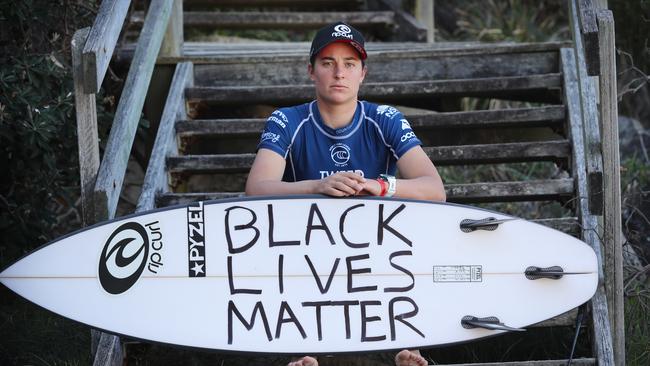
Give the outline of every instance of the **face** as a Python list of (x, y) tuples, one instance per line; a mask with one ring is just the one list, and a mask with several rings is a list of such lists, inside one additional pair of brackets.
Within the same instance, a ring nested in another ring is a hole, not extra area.
[(367, 70), (362, 64), (359, 53), (349, 44), (337, 42), (329, 45), (319, 52), (314, 61), (313, 68), (310, 64), (308, 68), (311, 79), (315, 85), (318, 100), (326, 103), (335, 104), (343, 104), (352, 102), (356, 102), (359, 88), (366, 74)]

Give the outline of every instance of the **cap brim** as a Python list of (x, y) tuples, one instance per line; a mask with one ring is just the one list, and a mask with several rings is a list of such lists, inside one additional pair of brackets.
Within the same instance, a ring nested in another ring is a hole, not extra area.
[(320, 51), (321, 51), (329, 45), (333, 43), (346, 43), (350, 45), (359, 53), (361, 60), (365, 60), (367, 58), (367, 54), (364, 48), (357, 42), (353, 40), (347, 39), (335, 39), (325, 44), (321, 47), (319, 49), (315, 50), (312, 57), (316, 57)]

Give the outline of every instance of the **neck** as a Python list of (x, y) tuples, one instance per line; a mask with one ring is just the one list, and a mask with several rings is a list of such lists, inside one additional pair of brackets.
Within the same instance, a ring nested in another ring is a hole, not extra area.
[(340, 104), (334, 104), (326, 103), (318, 99), (317, 100), (318, 110), (319, 110), (323, 123), (330, 128), (337, 129), (344, 127), (350, 123), (351, 123), (357, 108), (357, 103), (356, 99), (348, 103)]

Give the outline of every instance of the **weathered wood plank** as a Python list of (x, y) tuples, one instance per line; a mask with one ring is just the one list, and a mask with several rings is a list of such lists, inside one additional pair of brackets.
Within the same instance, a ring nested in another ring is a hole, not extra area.
[(602, 215), (603, 211), (603, 176), (600, 131), (597, 107), (597, 99), (593, 77), (588, 77), (585, 59), (585, 53), (581, 36), (577, 11), (575, 1), (569, 1), (571, 26), (574, 38), (574, 51), (578, 73), (578, 82), (581, 98), (582, 113), (584, 128), (584, 135), (586, 159), (587, 179), (589, 194), (589, 209), (591, 214), (596, 215)]
[(600, 53), (599, 48), (599, 31), (596, 16), (596, 9), (592, 0), (573, 0), (571, 1), (577, 1), (579, 24), (580, 22), (580, 31), (584, 44), (585, 54), (586, 58), (587, 72), (589, 76), (596, 76), (600, 74), (600, 61), (599, 57)]
[(528, 201), (555, 200), (570, 198), (573, 194), (573, 179), (555, 179), (551, 180), (540, 180), (517, 182), (493, 182), (462, 184), (446, 184), (447, 202), (466, 203), (503, 202)]
[(530, 220), (532, 221), (549, 227), (577, 237), (580, 235), (581, 229), (580, 225), (576, 217), (567, 217), (563, 218), (541, 219)]
[[(306, 42), (259, 42), (246, 43), (185, 42), (183, 48), (183, 56), (179, 58), (159, 58), (157, 62), (161, 64), (177, 63), (184, 61), (192, 61), (195, 65), (202, 64), (228, 63), (239, 62), (298, 62), (307, 63), (310, 43)], [(529, 43), (516, 43), (510, 42), (492, 43), (470, 42), (443, 42), (429, 43), (407, 42), (367, 42), (366, 47), (370, 61), (380, 56), (403, 57), (440, 57), (482, 54), (487, 55), (538, 52), (557, 52), (559, 48), (572, 46), (572, 42), (564, 41), (557, 42)], [(132, 58), (135, 47), (134, 43), (128, 43), (118, 50), (115, 57), (117, 62), (126, 62)]]
[(543, 107), (490, 110), (483, 110), (460, 112), (430, 113), (413, 114), (415, 113), (407, 113), (406, 117), (409, 121), (410, 125), (415, 129), (456, 128), (478, 128), (523, 127), (554, 127), (558, 126), (563, 122), (565, 115), (565, 108), (562, 106), (545, 106)]
[[(527, 76), (445, 80), (374, 83), (368, 83), (362, 84), (359, 95), (363, 99), (397, 100), (418, 97), (452, 95), (479, 95), (514, 94), (521, 95), (526, 92), (543, 91), (554, 92), (559, 91), (561, 78), (560, 74), (544, 74)], [(247, 104), (260, 103), (290, 103), (310, 100), (314, 98), (314, 85), (274, 85), (272, 86), (211, 87), (199, 87), (189, 88), (186, 92), (187, 97), (190, 102), (206, 102), (218, 104), (243, 103)]]
[(89, 34), (90, 28), (84, 28), (75, 32), (71, 45), (72, 51), (73, 72), (75, 99), (75, 109), (77, 124), (77, 132), (79, 152), (80, 182), (83, 222), (85, 226), (93, 224), (94, 220), (93, 192), (100, 160), (95, 93), (85, 93), (83, 82), (84, 75), (82, 61), (82, 48)]
[[(502, 77), (557, 73), (559, 62), (557, 50), (549, 52), (539, 52), (504, 54), (490, 54), (452, 55), (441, 57), (430, 55), (411, 55), (407, 53), (370, 55), (367, 64), (369, 72), (364, 83), (381, 82), (393, 82), (428, 80), (470, 79), (488, 77)], [(229, 63), (220, 63), (198, 66), (195, 71), (198, 86), (215, 86), (275, 85), (298, 84), (311, 84), (307, 69), (308, 60), (306, 52), (302, 57), (295, 57), (291, 60), (276, 58), (260, 63), (259, 59), (247, 60), (234, 60)]]
[[(173, 3), (170, 17), (165, 34), (158, 57), (180, 57), (182, 53), (184, 39), (183, 26), (183, 0), (173, 0)], [(141, 15), (144, 21), (144, 16), (141, 12)]]
[[(557, 179), (555, 180), (544, 180), (517, 182), (493, 182), (462, 184), (447, 184), (445, 188), (447, 193), (448, 202), (465, 203), (503, 202), (549, 200), (571, 197), (573, 190), (573, 179)], [(245, 192), (202, 192), (198, 193), (166, 193), (159, 196), (157, 202), (159, 207), (185, 203), (201, 200), (210, 200), (243, 196)]]
[[(568, 364), (568, 360), (542, 360), (540, 361), (529, 361), (507, 362), (485, 363), (457, 364), (451, 364), (447, 365), (443, 364), (437, 366), (504, 366), (564, 366)], [(595, 359), (591, 358), (581, 358), (579, 359), (574, 359), (571, 361), (571, 365), (580, 366), (588, 366), (597, 364)]]
[(172, 80), (155, 141), (145, 176), (141, 194), (136, 208), (138, 212), (153, 209), (155, 206), (155, 199), (156, 195), (169, 190), (169, 184), (165, 168), (165, 158), (178, 152), (174, 130), (175, 121), (180, 117), (185, 116), (184, 103), (184, 92), (185, 88), (192, 85), (193, 80), (192, 63), (181, 63), (177, 67)]
[(117, 336), (105, 333), (101, 333), (95, 357), (94, 356), (93, 366), (121, 366), (123, 362), (123, 352), (120, 340)]
[(564, 81), (564, 90), (567, 107), (567, 118), (568, 128), (573, 145), (573, 175), (576, 179), (577, 195), (576, 202), (582, 230), (582, 239), (590, 245), (596, 254), (599, 265), (599, 285), (595, 295), (591, 300), (593, 328), (593, 341), (595, 351), (599, 365), (614, 365), (614, 359), (607, 301), (603, 284), (604, 278), (602, 266), (603, 260), (599, 235), (598, 222), (595, 216), (590, 214), (588, 206), (588, 190), (585, 161), (585, 145), (583, 133), (583, 125), (580, 107), (580, 95), (574, 54), (572, 49), (566, 48), (561, 50), (561, 56)]
[(578, 312), (577, 308), (552, 318), (530, 326), (531, 327), (546, 327), (567, 326), (574, 326)]
[[(505, 127), (554, 127), (562, 125), (566, 109), (562, 106), (546, 106), (544, 107), (495, 110), (484, 110), (463, 112), (425, 113), (406, 113), (405, 117), (416, 131), (428, 129), (451, 128), (466, 128), (473, 127), (482, 128)], [(176, 129), (181, 138), (198, 136), (237, 135), (257, 135), (261, 133), (266, 122), (265, 118), (250, 118), (248, 119), (184, 120), (177, 122)]]
[(407, 12), (398, 4), (393, 1), (379, 0), (370, 1), (369, 7), (382, 10), (390, 10), (395, 12), (395, 22), (397, 27), (397, 31), (393, 32), (390, 38), (394, 41), (407, 41), (426, 42), (427, 32), (426, 27), (419, 23), (411, 14)]
[[(91, 28), (85, 28), (76, 31), (71, 42), (76, 119), (77, 123), (77, 137), (78, 145), (82, 215), (83, 226), (88, 226), (95, 223), (93, 195), (96, 178), (100, 163), (98, 131), (97, 126), (96, 100), (94, 93), (86, 93), (84, 89), (84, 76), (82, 56), (83, 48)], [(96, 354), (102, 333), (91, 329), (91, 353)]]
[(132, 145), (142, 110), (146, 93), (152, 74), (155, 62), (169, 18), (172, 2), (164, 0), (153, 0), (139, 40), (132, 66), (129, 71), (117, 109), (112, 127), (97, 178), (94, 196), (95, 214), (99, 221), (114, 217)]
[[(343, 21), (357, 28), (382, 27), (388, 27), (393, 23), (395, 14), (391, 11), (367, 11), (345, 12), (241, 12), (186, 11), (183, 16), (185, 27), (231, 29), (316, 29), (338, 21)], [(136, 24), (142, 24), (144, 18), (142, 12), (135, 12), (131, 19)]]
[(614, 361), (618, 364), (625, 364), (625, 333), (623, 273), (621, 200), (620, 179), (620, 168), (617, 97), (615, 32), (613, 14), (608, 10), (600, 10), (597, 14), (600, 42), (600, 114), (602, 123), (603, 139), (603, 157), (604, 189), (603, 246), (605, 250), (605, 287), (608, 299), (608, 304), (614, 352)]
[[(424, 151), (436, 165), (485, 164), (518, 162), (535, 161), (557, 161), (567, 159), (571, 151), (570, 143), (564, 140), (556, 141), (493, 144), (431, 147), (425, 147)], [(243, 154), (190, 155), (167, 158), (167, 165), (170, 172), (175, 173), (206, 172), (240, 172), (249, 170), (255, 157), (253, 153)]]
[(84, 47), (82, 60), (84, 73), (84, 89), (86, 93), (97, 93), (101, 86), (115, 47), (130, 4), (130, 0), (103, 0), (93, 24)]
[(559, 162), (568, 159), (572, 150), (569, 142), (565, 140), (559, 140), (555, 141), (542, 141), (509, 143), (453, 146), (424, 147), (424, 151), (437, 166), (465, 164), (488, 164), (522, 162), (539, 161), (550, 161)]
[(434, 42), (434, 36), (435, 30), (434, 21), (434, 0), (416, 0), (415, 5), (415, 17), (417, 21), (424, 25), (427, 30), (426, 38), (426, 42), (430, 43)]
[(294, 7), (318, 7), (327, 6), (328, 8), (351, 7), (349, 8), (356, 7), (363, 5), (363, 0), (185, 0), (185, 3), (189, 5), (195, 5), (200, 4), (205, 5), (225, 7), (271, 7), (275, 6), (280, 7), (285, 7), (289, 6)]

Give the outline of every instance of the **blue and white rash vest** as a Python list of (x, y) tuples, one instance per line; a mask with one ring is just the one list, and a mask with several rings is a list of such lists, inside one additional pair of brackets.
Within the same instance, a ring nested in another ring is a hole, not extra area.
[(396, 161), (412, 148), (421, 144), (405, 118), (396, 108), (386, 105), (378, 105), (364, 101), (359, 101), (352, 122), (340, 129), (333, 129), (323, 124), (316, 101), (274, 111), (268, 119), (258, 147), (271, 150), (281, 155), (287, 161), (283, 181), (297, 181), (323, 178), (340, 171), (354, 172), (367, 178), (374, 179), (380, 174), (396, 175)]

